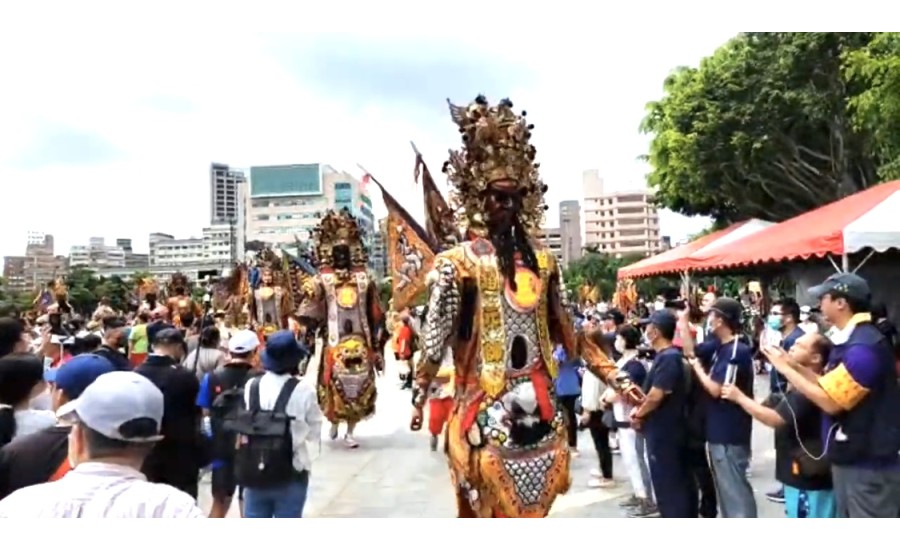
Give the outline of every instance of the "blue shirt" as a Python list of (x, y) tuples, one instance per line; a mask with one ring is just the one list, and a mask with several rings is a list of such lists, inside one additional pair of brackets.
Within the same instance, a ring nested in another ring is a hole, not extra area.
[(568, 359), (564, 351), (560, 347), (554, 355), (559, 362), (559, 370), (558, 375), (555, 381), (555, 389), (558, 396), (567, 396), (580, 395), (581, 391), (581, 382), (578, 370), (582, 365), (580, 358)]
[[(750, 446), (751, 441), (752, 417), (736, 404), (713, 395), (711, 399), (706, 400), (706, 434), (708, 443), (713, 444)], [(708, 361), (711, 366), (709, 376), (715, 383), (724, 384), (730, 364), (734, 364), (736, 371), (734, 383), (746, 395), (753, 398), (753, 379), (752, 352), (747, 345), (736, 339), (724, 344), (720, 344)]]
[(644, 390), (646, 394), (653, 388), (657, 388), (666, 394), (659, 406), (648, 415), (644, 423), (644, 434), (648, 439), (659, 440), (677, 441), (681, 439), (684, 433), (686, 396), (685, 369), (682, 352), (673, 346), (657, 353), (644, 383)]
[[(207, 372), (201, 380), (196, 402), (198, 407), (208, 410), (212, 408), (212, 404), (215, 398), (215, 397), (210, 386), (210, 376)], [(211, 463), (211, 468), (216, 469), (221, 467), (226, 463), (221, 460), (213, 460)]]
[[(773, 368), (769, 371), (770, 393), (777, 394), (785, 393), (787, 388), (787, 380)], [(789, 351), (796, 341), (806, 333), (798, 327), (794, 327), (796, 328), (783, 338), (781, 346), (785, 351)]]

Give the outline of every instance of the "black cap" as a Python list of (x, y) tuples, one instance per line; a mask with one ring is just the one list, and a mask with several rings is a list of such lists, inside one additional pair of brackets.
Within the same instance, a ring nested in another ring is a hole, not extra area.
[(677, 319), (673, 313), (665, 308), (652, 313), (649, 318), (642, 320), (642, 324), (651, 324), (664, 331), (674, 333), (677, 326)]
[(624, 324), (625, 320), (625, 316), (620, 310), (616, 308), (609, 309), (605, 314), (604, 313), (601, 317), (602, 320), (609, 320), (613, 321), (616, 326)]
[(172, 325), (161, 321), (150, 323), (147, 327), (147, 334), (148, 340), (151, 345), (158, 344), (171, 344), (184, 342), (184, 337), (180, 330), (179, 330)]
[(809, 294), (816, 299), (820, 299), (827, 294), (835, 294), (856, 300), (868, 302), (871, 298), (871, 293), (870, 288), (866, 280), (854, 273), (845, 272), (833, 274), (829, 277), (821, 284), (808, 289)]
[(715, 313), (733, 327), (737, 327), (741, 325), (742, 316), (743, 312), (743, 308), (740, 302), (732, 298), (727, 298), (723, 297), (716, 300), (712, 305), (710, 311)]

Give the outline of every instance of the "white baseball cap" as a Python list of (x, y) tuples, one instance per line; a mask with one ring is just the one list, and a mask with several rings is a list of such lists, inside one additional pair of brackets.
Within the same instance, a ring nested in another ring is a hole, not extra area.
[(228, 352), (242, 354), (252, 352), (259, 346), (259, 338), (256, 332), (246, 329), (244, 329), (233, 334), (228, 342)]
[(132, 442), (154, 442), (163, 439), (160, 434), (164, 410), (164, 396), (156, 385), (147, 378), (134, 372), (124, 371), (116, 371), (104, 374), (96, 378), (81, 394), (78, 398), (67, 403), (58, 409), (57, 416), (62, 419), (79, 422), (91, 429), (111, 439)]

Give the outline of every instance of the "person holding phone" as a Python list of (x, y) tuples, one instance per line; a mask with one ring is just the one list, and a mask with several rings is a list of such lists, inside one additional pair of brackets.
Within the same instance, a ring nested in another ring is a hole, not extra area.
[[(706, 431), (711, 467), (715, 483), (721, 515), (726, 518), (741, 518), (758, 517), (757, 506), (752, 487), (747, 479), (751, 450), (752, 417), (737, 404), (721, 398), (723, 385), (733, 385), (752, 398), (753, 394), (753, 377), (752, 350), (739, 339), (743, 309), (739, 301), (729, 298), (718, 298), (710, 308), (708, 325), (719, 344), (713, 348), (698, 346), (692, 364), (695, 377), (712, 399), (706, 399)], [(710, 365), (709, 373), (703, 367), (704, 363)]]

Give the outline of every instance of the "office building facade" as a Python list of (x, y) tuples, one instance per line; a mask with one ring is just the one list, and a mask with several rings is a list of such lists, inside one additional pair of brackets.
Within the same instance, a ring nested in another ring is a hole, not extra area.
[(32, 292), (44, 287), (58, 276), (64, 275), (68, 268), (67, 257), (54, 254), (54, 239), (52, 235), (34, 231), (29, 231), (26, 240), (25, 256), (8, 256), (4, 258), (4, 280), (7, 290), (14, 292)]
[(561, 243), (561, 264), (563, 268), (567, 268), (572, 262), (576, 261), (582, 257), (583, 247), (580, 205), (579, 201), (575, 200), (566, 200), (559, 203), (559, 228)]

